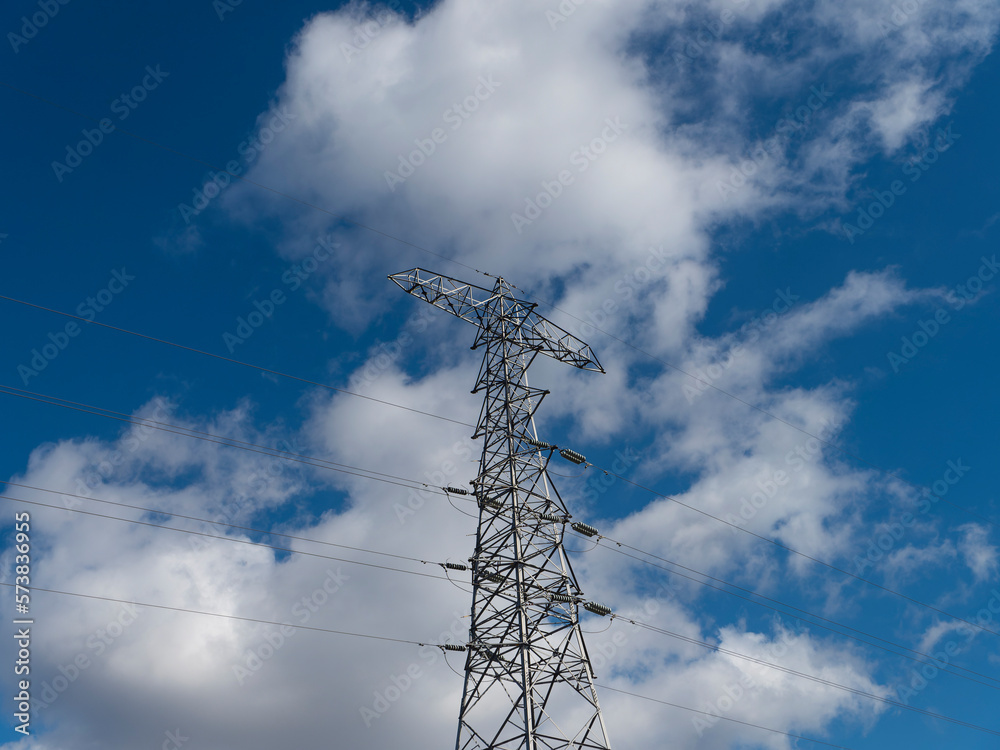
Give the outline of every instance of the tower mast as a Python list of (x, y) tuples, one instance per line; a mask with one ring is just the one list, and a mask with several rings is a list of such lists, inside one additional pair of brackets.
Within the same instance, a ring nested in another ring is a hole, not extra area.
[[(474, 439), (484, 438), (478, 477), (472, 482), (480, 510), (472, 570), (473, 600), (456, 750), (606, 750), (610, 747), (594, 685), (594, 674), (579, 625), (579, 606), (602, 615), (610, 610), (584, 599), (562, 544), (570, 514), (546, 472), (555, 447), (538, 439), (532, 416), (548, 391), (528, 386), (525, 373), (539, 352), (582, 369), (604, 372), (589, 346), (535, 312), (536, 305), (514, 297), (511, 285), (498, 277), (492, 291), (417, 268), (388, 277), (407, 292), (478, 327), (473, 349), (484, 347), (484, 356), (473, 393), (483, 393), (483, 404)], [(560, 454), (577, 464), (585, 460), (578, 453), (564, 449)], [(588, 526), (573, 524), (584, 533), (593, 532)]]

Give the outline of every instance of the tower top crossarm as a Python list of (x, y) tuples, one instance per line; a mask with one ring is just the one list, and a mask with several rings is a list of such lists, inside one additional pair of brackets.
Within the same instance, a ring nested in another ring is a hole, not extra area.
[(518, 317), (522, 340), (525, 346), (581, 369), (605, 373), (589, 345), (534, 311), (536, 304), (515, 298), (510, 293), (511, 286), (498, 277), (495, 287), (491, 290), (418, 268), (388, 276), (406, 292), (481, 328), (486, 327), (492, 304), (499, 297), (507, 298), (520, 313)]

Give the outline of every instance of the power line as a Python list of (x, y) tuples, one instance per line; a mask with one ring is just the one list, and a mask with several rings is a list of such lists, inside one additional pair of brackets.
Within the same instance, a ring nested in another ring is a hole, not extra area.
[[(298, 454), (282, 451), (276, 451), (257, 444), (216, 435), (205, 432), (182, 427), (168, 423), (154, 420), (148, 420), (144, 418), (136, 417), (112, 410), (50, 396), (7, 386), (0, 386), (0, 393), (5, 388), (16, 392), (7, 394), (31, 399), (52, 405), (61, 406), (89, 413), (135, 424), (146, 424), (151, 427), (198, 439), (204, 439), (221, 444), (248, 450), (255, 452), (266, 452), (267, 455), (271, 455), (278, 458), (287, 458), (311, 465), (316, 465), (322, 468), (329, 468), (339, 471), (345, 471), (345, 469), (354, 469), (345, 473), (363, 477), (367, 474), (361, 474), (357, 472), (365, 472), (391, 478), (400, 481), (390, 482), (399, 486), (408, 487), (415, 490), (415, 488), (403, 483), (412, 483), (417, 484), (416, 480), (411, 480), (401, 477), (363, 469), (343, 464), (338, 464), (302, 454)], [(845, 624), (833, 621), (806, 611), (792, 605), (769, 598), (743, 588), (723, 580), (715, 578), (706, 574), (679, 564), (638, 548), (610, 538), (602, 536), (601, 538), (606, 539), (620, 547), (625, 547), (655, 558), (674, 566), (680, 567), (705, 577), (747, 592), (790, 608), (827, 622), (830, 622), (844, 628), (890, 644), (896, 647), (932, 659), (936, 658), (931, 655), (919, 652), (897, 643), (854, 628)], [(859, 642), (865, 643), (920, 663), (928, 663), (903, 654), (899, 654), (883, 647), (855, 637), (845, 633), (838, 633)], [(739, 598), (756, 603), (761, 606), (768, 606), (756, 601), (713, 586), (708, 587), (723, 591)], [(432, 492), (435, 494), (447, 494), (437, 490), (433, 490), (425, 483), (420, 483), (424, 489), (421, 491)], [(961, 667), (955, 666), (959, 669), (989, 679), (995, 679), (986, 675)], [(982, 684), (986, 684), (963, 675), (941, 668), (948, 673)], [(149, 512), (166, 513), (162, 511), (156, 511), (149, 509), (138, 508), (137, 506), (128, 506), (125, 504), (118, 504), (124, 507), (132, 507)], [(246, 530), (252, 530), (261, 533), (270, 533), (259, 529), (246, 529), (246, 527), (240, 527)], [(688, 576), (683, 576), (706, 586), (709, 586), (702, 581), (698, 581)], [(630, 557), (634, 557), (614, 548), (608, 548)], [(313, 464), (312, 461), (321, 462), (324, 464), (330, 464), (330, 466), (320, 466), (320, 464)], [(830, 630), (821, 624), (814, 622), (810, 624)], [(685, 507), (691, 507), (673, 498), (669, 498), (677, 502)], [(208, 519), (193, 519), (209, 523), (214, 523)], [(178, 430), (183, 430), (186, 432), (179, 432), (168, 428), (175, 428)], [(714, 516), (710, 516), (725, 523), (729, 523)], [(385, 481), (373, 476), (371, 478), (380, 481)], [(739, 528), (744, 531), (743, 527), (736, 526), (733, 528)], [(639, 560), (648, 564), (653, 564), (643, 560)], [(773, 606), (768, 608), (778, 611)], [(599, 467), (594, 467), (599, 470), (605, 471)], [(252, 450), (256, 448), (264, 449), (262, 450)], [(73, 493), (60, 493), (70, 495)], [(595, 466), (588, 463), (587, 466)], [(670, 571), (680, 575), (676, 571)], [(110, 414), (105, 414), (101, 412), (107, 412)], [(55, 403), (61, 401), (65, 403)], [(111, 415), (121, 415), (119, 416), (109, 416)], [(101, 502), (110, 502), (108, 501), (98, 501)], [(644, 488), (651, 492), (648, 488)], [(641, 558), (633, 558), (638, 560)]]
[[(711, 589), (718, 591), (792, 618), (806, 624), (822, 629), (923, 665), (929, 665), (948, 674), (994, 689), (1000, 690), (1000, 685), (994, 685), (947, 669), (947, 664), (933, 655), (906, 647), (901, 644), (852, 627), (840, 622), (827, 618), (748, 589), (643, 551), (637, 550), (694, 573), (796, 611), (808, 616), (869, 637), (903, 650), (926, 657), (929, 661), (912, 656), (843, 632), (827, 625), (797, 616), (779, 608), (704, 581), (612, 547), (600, 544), (602, 549), (609, 550), (665, 571)], [(1000, 683), (998, 679), (958, 665), (950, 665), (957, 669)]]
[[(316, 458), (309, 456), (270, 449), (256, 444), (143, 418), (126, 415), (119, 412), (7, 386), (0, 384), (0, 393), (4, 393), (134, 424), (142, 424), (169, 432), (281, 458), (362, 477), (372, 474), (392, 478), (396, 482), (370, 475), (370, 478), (411, 489), (418, 489), (410, 484), (419, 485), (427, 491), (433, 492), (426, 483)], [(996, 635), (1000, 633), (952, 614), (897, 591), (851, 573), (839, 567), (823, 561), (776, 541), (683, 502), (669, 495), (665, 495), (609, 470), (588, 462), (587, 465), (639, 488), (792, 553), (914, 603), (948, 617)], [(630, 547), (653, 557), (658, 556)], [(630, 546), (610, 539), (620, 546)], [(170, 427), (185, 431), (178, 432)]]
[[(931, 665), (949, 674), (995, 689), (1000, 688), (962, 674), (957, 673), (933, 663), (937, 657), (906, 647), (900, 644), (851, 627), (845, 624), (815, 614), (778, 600), (770, 598), (736, 585), (623, 543), (602, 536), (598, 542), (605, 540), (650, 556), (707, 578), (746, 592), (824, 621), (862, 634), (904, 650), (930, 658), (930, 662), (899, 653), (890, 649), (815, 622), (791, 616), (798, 620), (879, 649), (924, 665)], [(277, 536), (308, 542), (427, 564), (443, 564), (402, 555), (315, 539), (257, 528), (244, 526), (147, 507), (113, 501), (8, 481), (0, 480), (3, 484), (30, 490), (78, 498), (153, 514), (170, 516), (244, 531)], [(613, 547), (602, 545), (604, 549), (610, 550), (682, 577), (713, 589), (786, 615), (785, 611), (716, 586), (625, 552)], [(153, 526), (186, 533), (205, 535), (200, 533), (172, 527), (82, 511), (66, 507), (52, 505), (10, 497), (9, 499), (25, 503), (84, 513), (88, 515), (144, 525)], [(997, 679), (954, 664), (957, 669), (995, 681)], [(239, 541), (227, 536), (206, 535), (216, 539)], [(299, 550), (288, 550), (278, 547), (270, 547), (274, 549), (298, 554)], [(445, 580), (451, 580), (438, 576), (429, 576)], [(459, 495), (461, 499), (471, 501)]]
[[(397, 480), (380, 479), (376, 476), (368, 477), (410, 489), (416, 489), (413, 484), (428, 488), (426, 483), (328, 461), (309, 456), (271, 449), (252, 443), (153, 420), (132, 416), (119, 412), (0, 384), (0, 393), (7, 394), (134, 424), (144, 425), (169, 432), (268, 455), (356, 476), (364, 477), (372, 474)], [(779, 548), (846, 575), (950, 618), (995, 635), (1000, 633), (857, 575), (745, 528), (645, 486), (607, 469), (588, 463), (596, 469), (655, 495), (769, 543)], [(380, 402), (389, 405), (406, 408), (390, 402)], [(616, 541), (619, 546), (630, 546)]]
[(173, 347), (257, 370), (273, 375), (340, 393), (347, 394), (370, 401), (394, 407), (440, 420), (474, 428), (472, 424), (405, 406), (297, 376), (195, 348), (120, 327), (78, 316), (58, 310), (0, 294), (0, 298), (9, 301), (108, 329), (167, 345)]
[(244, 450), (356, 476), (370, 478), (411, 489), (418, 489), (409, 485), (417, 485), (426, 488), (431, 486), (417, 480), (412, 480), (385, 473), (330, 461), (311, 456), (272, 448), (254, 443), (167, 423), (126, 414), (99, 407), (24, 390), (0, 384), (0, 393), (43, 403), (131, 424), (139, 426), (145, 426), (162, 431)]
[(597, 686), (602, 689), (676, 708), (685, 710), (738, 724), (779, 734), (795, 739), (799, 739), (840, 750), (852, 750), (849, 748), (820, 740), (765, 727), (760, 725), (689, 707), (648, 696), (643, 695), (598, 683)]
[[(447, 577), (364, 562), (331, 556), (313, 552), (280, 547), (263, 543), (240, 539), (235, 537), (215, 535), (204, 532), (177, 528), (160, 524), (132, 519), (127, 519), (80, 509), (70, 508), (17, 498), (3, 494), (0, 498), (26, 504), (66, 511), (112, 520), (140, 525), (242, 544), (294, 554), (303, 555), (373, 568), (403, 573), (411, 575), (442, 580), (451, 581)], [(422, 563), (431, 564), (427, 561), (417, 560)]]
[[(621, 619), (633, 625), (715, 651), (740, 658), (790, 674), (862, 696), (974, 729), (1000, 735), (1000, 733), (977, 725), (879, 696), (754, 657), (639, 621), (624, 615), (613, 615), (614, 618)], [(447, 577), (434, 575), (303, 551), (221, 536), (132, 519), (128, 519), (72, 508), (67, 508), (3, 495), (4, 499), (31, 505), (73, 512), (95, 517), (163, 529), (205, 537), (298, 554), (424, 577), (451, 581)], [(428, 564), (425, 560), (396, 555), (391, 556)], [(377, 554), (387, 554), (364, 548), (351, 547), (351, 549)], [(23, 485), (15, 485), (58, 494), (69, 494)], [(141, 509), (154, 513), (160, 512), (150, 509)], [(116, 505), (126, 504), (101, 501)], [(136, 506), (125, 506), (140, 509)]]
[[(385, 641), (423, 646), (436, 644), (423, 643), (417, 641), (360, 633), (322, 628), (311, 626), (266, 620), (246, 617), (229, 614), (216, 613), (144, 602), (139, 602), (103, 596), (56, 590), (32, 586), (31, 592), (42, 592), (139, 606), (243, 621), (306, 630)], [(0, 585), (14, 587), (15, 584), (2, 582)]]
[[(273, 531), (227, 523), (221, 521), (181, 514), (175, 512), (150, 508), (71, 493), (2, 480), (3, 484), (31, 490), (84, 499), (100, 503), (123, 507), (157, 515), (163, 515), (230, 528), (238, 530), (283, 537), (296, 540), (364, 552), (416, 562), (426, 563), (428, 562), (417, 558), (325, 541)], [(76, 510), (65, 506), (47, 506), (59, 509)], [(32, 502), (24, 499), (19, 502)], [(117, 520), (130, 521), (121, 518)]]
[[(239, 448), (279, 458), (283, 458), (304, 463), (322, 468), (328, 468), (339, 471), (344, 471), (345, 464), (337, 464), (301, 454), (295, 454), (290, 452), (273, 450), (247, 441), (242, 441), (231, 438), (227, 438), (209, 433), (166, 423), (133, 416), (100, 407), (96, 407), (78, 402), (47, 396), (33, 392), (7, 386), (0, 386), (0, 392), (5, 392), (9, 395), (13, 395), (41, 402), (85, 412), (98, 416), (103, 416), (132, 424), (145, 425), (173, 433), (204, 440), (211, 442)], [(609, 472), (599, 467), (595, 467), (599, 470), (604, 471), (636, 486), (646, 490), (666, 499), (672, 500), (683, 506), (701, 513), (721, 522), (744, 531), (787, 550), (804, 556), (811, 560), (827, 566), (853, 577), (857, 577), (841, 569), (823, 562), (780, 544), (774, 541), (753, 533), (741, 527), (724, 520), (681, 502), (672, 497), (660, 494), (649, 488), (627, 479), (613, 472)], [(238, 540), (228, 537), (205, 534), (201, 532), (193, 532), (166, 526), (159, 524), (154, 524), (138, 521), (132, 521), (111, 516), (83, 511), (76, 511), (85, 513), (89, 515), (103, 517), (113, 520), (128, 522), (138, 523), (143, 525), (156, 526), (170, 530), (177, 531), (226, 540), (241, 542), (244, 540)], [(974, 626), (974, 624), (950, 614), (937, 609), (909, 597), (900, 593), (874, 583), (865, 579), (858, 577), (858, 579), (871, 584), (921, 605), (938, 611), (947, 616), (955, 618)], [(314, 553), (302, 553), (320, 557), (325, 557), (347, 563), (352, 564), (368, 565), (373, 567), (396, 570), (422, 576), (439, 578), (443, 580), (449, 579), (438, 576), (430, 576), (427, 574), (415, 573), (411, 571), (405, 571), (398, 569), (387, 568), (384, 566), (380, 566), (327, 556), (318, 555)], [(389, 483), (414, 489), (407, 484), (401, 484), (404, 482), (409, 482), (415, 484), (419, 484), (425, 487), (429, 487), (424, 483), (417, 483), (416, 481), (377, 472), (370, 472), (373, 474), (379, 474), (384, 477), (391, 477), (399, 481), (393, 481)], [(677, 564), (653, 554), (649, 553), (627, 544), (605, 537), (619, 546), (624, 546), (639, 552), (664, 561), (672, 565), (677, 565)], [(914, 651), (905, 647), (890, 641), (865, 633), (865, 634), (909, 651), (923, 655), (933, 659), (934, 657)], [(278, 551), (297, 552), (296, 550), (291, 550), (261, 543), (243, 542), (270, 548)], [(367, 476), (378, 481), (388, 481), (375, 476), (368, 476), (368, 474), (361, 474), (356, 471), (346, 471), (346, 473), (358, 476)], [(43, 503), (33, 503), (30, 501), (20, 500), (16, 498), (9, 499), (39, 505), (46, 507), (53, 507), (57, 508), (60, 506), (49, 506)], [(959, 675), (948, 670), (942, 670), (966, 679), (971, 679), (963, 675)], [(692, 569), (688, 569), (711, 579), (712, 577)], [(155, 512), (162, 513), (162, 511), (155, 511), (151, 509), (141, 509), (147, 512)], [(856, 630), (840, 623), (835, 623), (843, 627), (853, 630)], [(976, 626), (988, 632), (995, 632), (981, 626)], [(742, 588), (717, 579), (713, 579), (733, 586), (737, 588)], [(804, 611), (792, 606), (778, 602), (793, 609)], [(217, 523), (206, 519), (197, 519), (209, 523)], [(367, 470), (362, 470), (357, 467), (347, 467), (351, 469), (358, 469), (358, 471), (369, 471)], [(860, 641), (881, 648), (876, 644), (872, 644), (865, 641)], [(261, 533), (270, 533), (262, 530), (255, 530)], [(127, 507), (138, 507), (136, 506), (126, 506), (126, 504), (117, 504)], [(369, 550), (365, 550), (377, 554), (383, 554)], [(896, 654), (911, 659), (904, 654)], [(853, 637), (843, 633), (840, 634), (848, 637)], [(994, 679), (981, 674), (988, 679)], [(345, 545), (334, 545), (339, 546), (347, 547)], [(426, 564), (426, 561), (418, 561)], [(755, 592), (749, 592), (759, 596)], [(59, 493), (62, 494), (73, 494), (71, 493)], [(978, 679), (973, 681), (979, 683)], [(172, 427), (178, 429), (168, 429)], [(588, 466), (593, 466), (593, 464), (588, 464)], [(36, 490), (42, 488), (32, 488)], [(435, 494), (445, 494), (439, 492)], [(815, 618), (820, 616), (813, 615)], [(815, 626), (819, 623), (813, 623)], [(859, 633), (864, 631), (855, 631)], [(819, 618), (825, 620), (827, 618)], [(819, 627), (824, 627), (820, 624)], [(315, 461), (320, 463), (313, 463)], [(328, 466), (323, 464), (330, 464)], [(958, 669), (965, 669), (960, 667)], [(971, 672), (973, 670), (966, 670)]]
[[(33, 586), (32, 591), (104, 601), (212, 617), (311, 631), (374, 640), (420, 646), (431, 646), (445, 650), (445, 645), (377, 635), (325, 628), (232, 615), (144, 602), (132, 601), (118, 598), (43, 588)], [(793, 738), (800, 739), (841, 750), (852, 750), (831, 743), (762, 726), (714, 714), (635, 693), (605, 686), (600, 687), (637, 698), (700, 714), (715, 716), (720, 719)], [(0, 585), (14, 588), (14, 584), (2, 582)]]
[[(159, 421), (136, 417), (112, 410), (81, 403), (44, 395), (22, 389), (13, 388), (8, 386), (0, 386), (0, 392), (4, 392), (2, 389), (6, 388), (17, 393), (8, 393), (8, 395), (13, 395), (39, 401), (66, 408), (70, 408), (99, 416), (104, 416), (110, 418), (135, 424), (147, 424), (151, 427), (198, 439), (205, 439), (216, 443), (253, 451), (258, 453), (263, 452), (278, 458), (288, 458), (292, 460), (304, 459), (299, 461), (300, 462), (340, 471), (347, 469), (353, 469), (356, 471), (346, 471), (350, 474), (363, 477), (367, 474), (356, 473), (361, 471), (377, 474), (383, 477), (390, 477), (398, 481), (389, 483), (413, 489), (415, 488), (403, 483), (412, 483), (417, 484), (416, 480), (410, 480), (405, 478), (378, 472), (371, 472), (367, 470), (343, 464), (335, 464), (334, 462), (328, 462), (309, 456), (282, 451), (276, 451), (257, 444), (216, 435), (214, 434), (182, 427)], [(869, 633), (857, 629), (842, 623), (836, 622), (786, 603), (761, 595), (744, 588), (693, 569), (679, 564), (638, 548), (602, 535), (598, 541), (599, 544), (600, 539), (606, 539), (620, 547), (625, 547), (636, 551), (675, 566), (688, 570), (697, 574), (724, 584), (747, 592), (765, 599), (824, 621), (832, 623), (849, 630), (854, 631), (904, 650), (924, 656), (933, 660), (934, 656), (918, 651), (914, 650), (890, 640), (884, 639)], [(928, 662), (910, 657), (905, 654), (900, 654), (892, 650), (850, 635), (833, 630), (815, 622), (810, 623), (816, 626), (823, 628), (860, 642), (876, 647), (886, 651), (923, 664), (927, 664)], [(737, 597), (771, 609), (775, 611), (782, 611), (775, 608), (729, 591), (712, 586), (689, 576), (682, 576), (684, 577), (711, 588), (725, 592)], [(119, 503), (111, 503), (125, 507), (129, 507), (147, 512), (174, 515), (166, 512)], [(974, 682), (992, 687), (992, 686), (974, 679), (941, 667), (942, 671)], [(662, 567), (623, 552), (617, 549), (609, 547), (611, 549), (629, 557), (658, 567)], [(993, 678), (957, 665), (956, 668), (992, 680)], [(272, 533), (265, 530), (255, 529), (251, 529), (248, 527), (239, 527), (227, 524), (222, 524), (236, 528), (254, 531), (260, 533)], [(438, 494), (448, 494), (437, 490), (433, 490), (425, 483), (418, 483), (427, 489), (421, 490)], [(208, 523), (218, 523), (207, 519), (203, 519), (188, 517), (192, 519)], [(320, 464), (311, 464), (312, 461), (322, 462), (324, 464), (329, 463), (331, 466), (320, 466)], [(79, 497), (88, 497), (86, 496), (72, 495), (72, 493), (59, 493)], [(378, 481), (387, 481), (373, 476), (368, 478), (376, 479)], [(353, 549), (357, 549), (344, 545), (332, 545)], [(175, 428), (186, 432), (179, 432), (175, 430), (166, 428)], [(42, 491), (48, 491), (41, 488), (30, 488)], [(8, 483), (17, 486), (27, 486), (25, 485), (16, 485), (16, 483)], [(677, 575), (683, 575), (674, 571), (670, 571)], [(595, 466), (588, 462), (587, 466)], [(107, 501), (98, 500), (98, 502), (111, 502)], [(264, 449), (262, 450), (252, 450), (256, 448)], [(605, 471), (597, 466), (598, 470)], [(101, 412), (109, 412), (109, 414), (105, 414)], [(381, 553), (375, 552), (375, 554), (385, 554)], [(178, 514), (178, 517), (187, 517), (182, 516)], [(302, 537), (294, 537), (296, 538), (303, 539)], [(65, 403), (55, 403), (61, 401)], [(109, 416), (111, 415), (121, 415), (119, 416)], [(690, 507), (682, 503), (679, 504)], [(782, 612), (784, 615), (789, 613)]]
[[(536, 294), (523, 290), (528, 296), (574, 320), (591, 326), (597, 331), (645, 356), (698, 382), (800, 433), (812, 438), (846, 456), (858, 461), (916, 489), (930, 491), (927, 487), (904, 478), (800, 427), (765, 409), (719, 387), (567, 311)], [(121, 128), (115, 128), (117, 132), (228, 175), (236, 179), (325, 214), (345, 223), (353, 225), (490, 278), (497, 278), (492, 274), (482, 271), (460, 261), (354, 220), (346, 218), (331, 211), (210, 163)], [(351, 393), (347, 391), (228, 358), (176, 344), (93, 321), (86, 320), (92, 323), (182, 348), (274, 374), (340, 392)], [(97, 124), (98, 119), (7, 83), (0, 81), (0, 85)], [(993, 520), (944, 498), (940, 500), (993, 526)], [(68, 314), (1, 295), (1, 298), (60, 314)], [(471, 426), (466, 423), (397, 405), (402, 408), (436, 418)], [(380, 400), (354, 393), (358, 396), (382, 403)], [(81, 320), (85, 319), (69, 316)]]
[(1000, 736), (1000, 731), (995, 730), (914, 706), (848, 686), (779, 665), (704, 641), (621, 616), (619, 619), (626, 619), (630, 624), (688, 643), (764, 666), (863, 697), (890, 705), (993, 735)]
[(758, 534), (738, 525), (683, 502), (669, 495), (666, 495), (606, 469), (597, 468), (602, 471), (659, 497), (673, 502), (683, 507), (757, 538), (774, 546), (869, 585), (923, 607), (952, 619), (994, 635), (1000, 635), (1000, 633), (904, 594), (826, 562), (790, 547), (768, 537)]

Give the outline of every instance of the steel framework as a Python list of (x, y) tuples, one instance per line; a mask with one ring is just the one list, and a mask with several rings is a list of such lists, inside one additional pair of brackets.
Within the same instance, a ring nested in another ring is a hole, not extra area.
[[(539, 352), (582, 369), (604, 372), (589, 346), (535, 312), (535, 305), (513, 297), (511, 285), (498, 277), (492, 291), (417, 268), (388, 277), (405, 291), (478, 327), (474, 348), (485, 347), (483, 360), (473, 393), (485, 393), (474, 439), (485, 439), (477, 478), (471, 483), (479, 506), (478, 533), (472, 563), (473, 600), (456, 750), (502, 750), (584, 749), (605, 750), (610, 747), (594, 684), (594, 675), (579, 624), (579, 606), (606, 615), (603, 607), (585, 601), (563, 547), (563, 533), (571, 516), (547, 474), (548, 464), (556, 448), (538, 439), (532, 416), (548, 391), (529, 387), (524, 374)], [(565, 450), (560, 452), (571, 460), (584, 460), (579, 454)]]

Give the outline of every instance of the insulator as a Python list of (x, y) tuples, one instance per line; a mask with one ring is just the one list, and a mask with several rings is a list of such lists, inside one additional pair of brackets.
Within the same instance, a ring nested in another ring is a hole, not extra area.
[(611, 614), (612, 612), (611, 608), (599, 603), (593, 602), (585, 602), (583, 606), (587, 610), (598, 615), (603, 616)]
[(482, 498), (482, 504), (488, 506), (498, 509), (502, 509), (504, 505), (500, 501), (493, 498)]
[(503, 577), (499, 574), (495, 572), (491, 571), (484, 571), (482, 574), (482, 578), (484, 578), (495, 583), (499, 583), (503, 581)]
[(454, 644), (443, 644), (443, 649), (450, 651), (455, 651), (462, 652), (466, 651), (466, 646), (462, 645)]
[(464, 571), (468, 570), (468, 566), (458, 563), (446, 562), (444, 564), (446, 568), (460, 571)]
[(449, 486), (442, 488), (447, 492), (454, 494), (461, 495), (467, 495), (470, 493), (466, 490), (461, 488), (457, 488)]
[(587, 524), (579, 522), (575, 522), (571, 524), (571, 528), (581, 534), (590, 537), (596, 536), (598, 533), (597, 529)]
[(525, 442), (535, 447), (543, 450), (552, 448), (553, 446), (546, 442), (538, 440), (529, 436), (525, 436), (521, 439)]
[(556, 593), (549, 594), (549, 596), (552, 601), (556, 602), (567, 603), (571, 603), (575, 601), (574, 597), (568, 595)]
[(581, 464), (586, 462), (586, 458), (581, 454), (570, 449), (560, 449), (560, 455), (566, 459), (576, 464)]
[(540, 519), (552, 522), (557, 523), (565, 522), (566, 519), (560, 516), (548, 513), (539, 513), (537, 514)]

